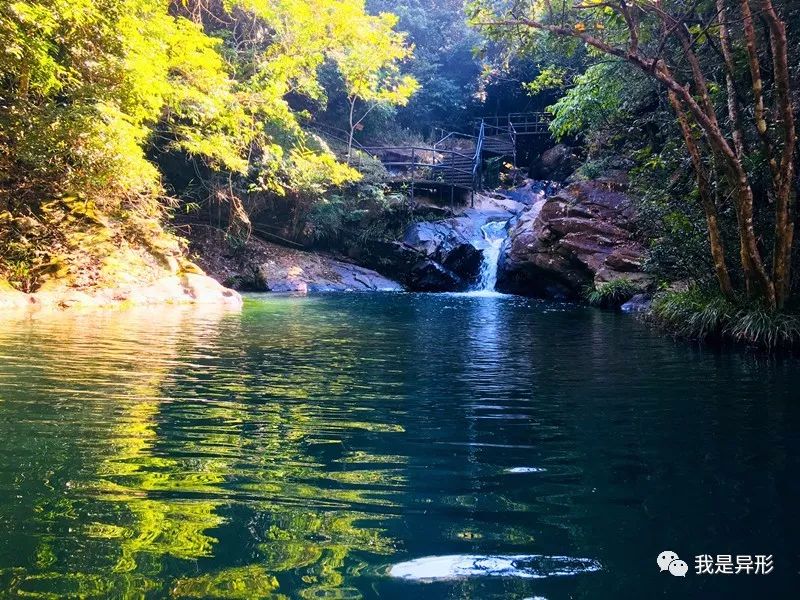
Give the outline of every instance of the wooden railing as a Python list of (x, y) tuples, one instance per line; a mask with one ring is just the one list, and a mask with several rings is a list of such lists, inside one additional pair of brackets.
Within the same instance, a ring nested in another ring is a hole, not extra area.
[[(513, 113), (508, 115), (489, 117), (477, 121), (474, 135), (434, 128), (434, 135), (437, 140), (429, 147), (412, 145), (400, 146), (364, 146), (354, 141), (350, 162), (356, 168), (363, 168), (367, 156), (380, 161), (389, 173), (389, 180), (409, 183), (413, 203), (415, 183), (450, 185), (452, 203), (455, 188), (470, 190), (474, 202), (474, 193), (482, 187), (484, 155), (508, 156), (516, 167), (516, 144), (518, 136), (546, 132), (550, 117), (544, 113)], [(328, 126), (314, 126), (322, 136), (347, 147), (347, 132)]]

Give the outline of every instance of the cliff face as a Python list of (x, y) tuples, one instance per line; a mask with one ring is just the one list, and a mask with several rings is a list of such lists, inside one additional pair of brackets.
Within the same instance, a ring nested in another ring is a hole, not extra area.
[(622, 182), (610, 180), (595, 180), (575, 183), (527, 209), (511, 227), (510, 234), (500, 259), (497, 290), (539, 297), (571, 299), (581, 297), (586, 287), (620, 279), (627, 279), (644, 287), (648, 285), (648, 277), (641, 270), (646, 251), (636, 234), (634, 209)]

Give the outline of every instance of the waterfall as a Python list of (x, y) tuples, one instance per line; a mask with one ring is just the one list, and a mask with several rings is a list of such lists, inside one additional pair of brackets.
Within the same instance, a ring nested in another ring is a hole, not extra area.
[(507, 236), (506, 226), (508, 221), (493, 221), (487, 223), (481, 227), (482, 234), (484, 238), (486, 245), (483, 251), (483, 261), (481, 266), (478, 289), (482, 291), (494, 292), (497, 279), (498, 266), (498, 262), (503, 241)]

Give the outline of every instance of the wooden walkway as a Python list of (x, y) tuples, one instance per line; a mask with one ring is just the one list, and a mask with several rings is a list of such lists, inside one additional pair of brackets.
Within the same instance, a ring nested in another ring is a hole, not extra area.
[(367, 155), (380, 161), (387, 170), (389, 182), (408, 185), (413, 199), (415, 185), (450, 187), (451, 202), (456, 189), (472, 192), (472, 196), (483, 187), (484, 163), (489, 157), (506, 157), (516, 168), (517, 137), (534, 135), (538, 136), (549, 135), (550, 116), (545, 113), (512, 113), (504, 116), (485, 117), (476, 121), (473, 135), (436, 129), (438, 141), (429, 147), (409, 145), (405, 146), (371, 146), (353, 145), (357, 151), (352, 158), (352, 164), (357, 168)]

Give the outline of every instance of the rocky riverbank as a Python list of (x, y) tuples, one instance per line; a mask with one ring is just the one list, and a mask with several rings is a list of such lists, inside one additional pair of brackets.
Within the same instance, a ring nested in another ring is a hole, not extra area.
[[(609, 177), (571, 183), (563, 188), (555, 183), (530, 180), (515, 189), (477, 195), (475, 205), (458, 210), (452, 217), (413, 223), (397, 241), (371, 243), (362, 254), (355, 254), (354, 258), (402, 282), (408, 289), (416, 291), (462, 291), (476, 288), (486, 246), (482, 228), (489, 222), (505, 223), (507, 238), (502, 244), (497, 269), (497, 291), (548, 299), (583, 300), (587, 291), (623, 281), (627, 297), (648, 291), (652, 279), (642, 270), (647, 252), (637, 231), (634, 199), (628, 193), (624, 175), (616, 174)], [(643, 299), (640, 295), (637, 307), (641, 306)]]
[(349, 250), (352, 259), (403, 283), (406, 288), (413, 291), (440, 292), (465, 291), (474, 288), (477, 282), (486, 246), (481, 227), (492, 221), (509, 222), (532, 205), (546, 197), (554, 188), (551, 183), (530, 181), (519, 188), (475, 195), (474, 203), (456, 210), (449, 217), (428, 221), (419, 221), (410, 225), (397, 240), (389, 241), (384, 240), (367, 242), (363, 247)]
[(650, 277), (642, 271), (646, 252), (636, 230), (635, 202), (628, 194), (624, 177), (617, 176), (572, 183), (563, 188), (555, 183), (529, 180), (515, 189), (476, 195), (474, 204), (457, 210), (446, 218), (411, 223), (397, 240), (367, 240), (359, 248), (345, 249), (340, 256), (288, 248), (252, 236), (244, 245), (232, 246), (223, 230), (200, 224), (190, 226), (188, 237), (190, 255), (199, 267), (196, 272), (176, 272), (142, 285), (130, 283), (98, 289), (49, 288), (29, 295), (7, 287), (0, 292), (0, 308), (33, 310), (173, 303), (216, 303), (228, 306), (241, 306), (239, 291), (300, 292), (403, 290), (443, 292), (476, 289), (488, 246), (483, 229), (490, 221), (505, 239), (499, 246), (496, 285), (498, 291), (548, 299), (583, 300), (587, 290), (625, 281), (625, 300), (638, 293), (634, 309), (646, 308)]

